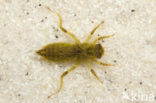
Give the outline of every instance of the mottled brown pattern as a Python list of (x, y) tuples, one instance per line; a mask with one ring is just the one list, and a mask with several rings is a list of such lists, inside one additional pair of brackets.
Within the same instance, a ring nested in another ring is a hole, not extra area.
[(65, 29), (62, 25), (62, 20), (61, 15), (53, 11), (48, 7), (47, 8), (47, 9), (54, 13), (58, 16), (59, 20), (59, 26), (62, 31), (67, 34), (75, 40), (75, 43), (71, 44), (72, 43), (57, 42), (59, 43), (52, 43), (45, 46), (40, 50), (36, 51), (37, 54), (41, 56), (45, 59), (49, 61), (59, 62), (72, 61), (76, 62), (74, 66), (73, 66), (63, 73), (60, 77), (60, 85), (57, 91), (49, 95), (48, 98), (49, 98), (54, 95), (58, 93), (59, 93), (62, 88), (63, 84), (63, 78), (72, 71), (76, 69), (79, 65), (81, 62), (85, 62), (93, 75), (95, 76), (97, 80), (99, 80), (102, 84), (102, 82), (90, 65), (91, 64), (87, 61), (90, 60), (92, 60), (97, 63), (104, 66), (111, 66), (111, 64), (109, 64), (103, 63), (97, 60), (97, 59), (101, 58), (104, 53), (104, 48), (100, 45), (102, 44), (96, 44), (98, 41), (103, 39), (106, 38), (112, 37), (114, 35), (107, 36), (103, 36), (96, 39), (91, 43), (89, 43), (90, 40), (92, 36), (96, 30), (96, 29), (100, 27), (100, 25), (104, 23), (103, 21), (94, 28), (91, 32), (87, 39), (82, 43), (79, 40), (74, 34)]

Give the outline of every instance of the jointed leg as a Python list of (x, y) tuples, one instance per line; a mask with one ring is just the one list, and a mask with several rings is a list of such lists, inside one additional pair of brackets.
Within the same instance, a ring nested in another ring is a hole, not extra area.
[(91, 72), (96, 78), (96, 79), (102, 83), (103, 83), (101, 79), (100, 81), (100, 79), (96, 74), (94, 70), (92, 68), (88, 62), (87, 60), (86, 64), (87, 62), (87, 65)]
[(113, 35), (106, 36), (102, 36), (98, 38), (95, 40), (94, 40), (93, 44), (95, 44), (100, 40), (107, 38), (109, 38), (115, 35), (116, 34), (111, 34)]
[(63, 78), (68, 74), (75, 69), (76, 69), (77, 66), (78, 68), (79, 62), (76, 63), (76, 64), (62, 74), (60, 78), (60, 85), (57, 91), (49, 95), (48, 98), (49, 98), (54, 95), (60, 92), (62, 88), (63, 84)]
[(101, 62), (96, 59), (92, 58), (93, 61), (101, 65), (106, 66), (116, 66), (113, 64), (109, 64)]
[(103, 20), (101, 23), (94, 27), (94, 28), (91, 32), (87, 39), (86, 38), (85, 42), (88, 43), (94, 33), (100, 26), (101, 25), (105, 22)]
[(70, 36), (78, 43), (80, 43), (80, 42), (75, 35), (67, 30), (62, 26), (62, 21), (63, 23), (61, 15), (58, 13), (57, 13), (49, 8), (48, 6), (47, 8), (48, 10), (54, 13), (58, 16), (59, 20), (59, 26), (61, 30)]

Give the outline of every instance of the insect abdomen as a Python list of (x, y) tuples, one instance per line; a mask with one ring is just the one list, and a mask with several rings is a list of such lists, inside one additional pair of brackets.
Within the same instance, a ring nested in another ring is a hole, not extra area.
[(68, 43), (52, 43), (54, 44), (49, 44), (45, 46), (40, 50), (37, 52), (37, 53), (46, 59), (49, 60), (58, 62), (70, 60), (74, 58), (75, 57), (74, 53), (74, 49), (72, 44)]

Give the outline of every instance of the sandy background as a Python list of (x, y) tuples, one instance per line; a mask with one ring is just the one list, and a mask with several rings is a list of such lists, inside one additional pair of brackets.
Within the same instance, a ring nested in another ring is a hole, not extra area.
[[(115, 103), (156, 103), (156, 0), (0, 0), (0, 103)], [(98, 29), (92, 39), (99, 37), (97, 36), (117, 34), (113, 37), (99, 42), (105, 47), (105, 54), (101, 60), (101, 61), (117, 65), (114, 67), (104, 67), (93, 63), (92, 66), (104, 83), (102, 84), (94, 78), (85, 64), (81, 65), (64, 79), (64, 85), (62, 91), (48, 100), (47, 97), (50, 93), (54, 92), (58, 89), (60, 75), (66, 70), (71, 67), (74, 63), (61, 64), (53, 63), (49, 63), (34, 53), (37, 50), (48, 43), (59, 42), (69, 42), (74, 43), (73, 39), (64, 33), (59, 29), (57, 16), (48, 11), (44, 6), (48, 6), (55, 11), (61, 14), (64, 22), (64, 27), (71, 31), (83, 42), (93, 28), (102, 21), (106, 22)]]

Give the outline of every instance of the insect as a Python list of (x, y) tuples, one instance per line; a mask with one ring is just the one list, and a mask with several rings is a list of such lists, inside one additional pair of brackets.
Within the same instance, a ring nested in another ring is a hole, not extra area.
[(93, 75), (96, 79), (102, 83), (102, 82), (93, 69), (88, 61), (91, 60), (101, 65), (106, 66), (113, 66), (113, 64), (111, 64), (103, 63), (103, 62), (96, 60), (99, 59), (103, 56), (104, 52), (104, 49), (101, 44), (97, 43), (100, 40), (114, 36), (114, 34), (113, 34), (109, 36), (102, 36), (96, 39), (92, 42), (91, 43), (89, 42), (92, 36), (96, 30), (97, 29), (105, 22), (102, 21), (101, 23), (94, 27), (94, 28), (90, 33), (90, 34), (86, 40), (82, 43), (81, 43), (75, 35), (67, 30), (62, 26), (62, 18), (60, 14), (55, 12), (48, 7), (46, 7), (47, 9), (57, 15), (59, 19), (59, 27), (63, 32), (67, 34), (75, 40), (75, 43), (67, 43), (63, 42), (53, 43), (46, 45), (41, 49), (36, 51), (36, 53), (45, 59), (49, 61), (59, 62), (74, 61), (75, 63), (73, 66), (63, 73), (60, 77), (60, 83), (59, 87), (56, 92), (50, 94), (48, 97), (49, 98), (54, 95), (59, 93), (61, 91), (63, 84), (63, 78), (68, 74), (74, 70), (78, 67), (80, 63), (85, 62)]

